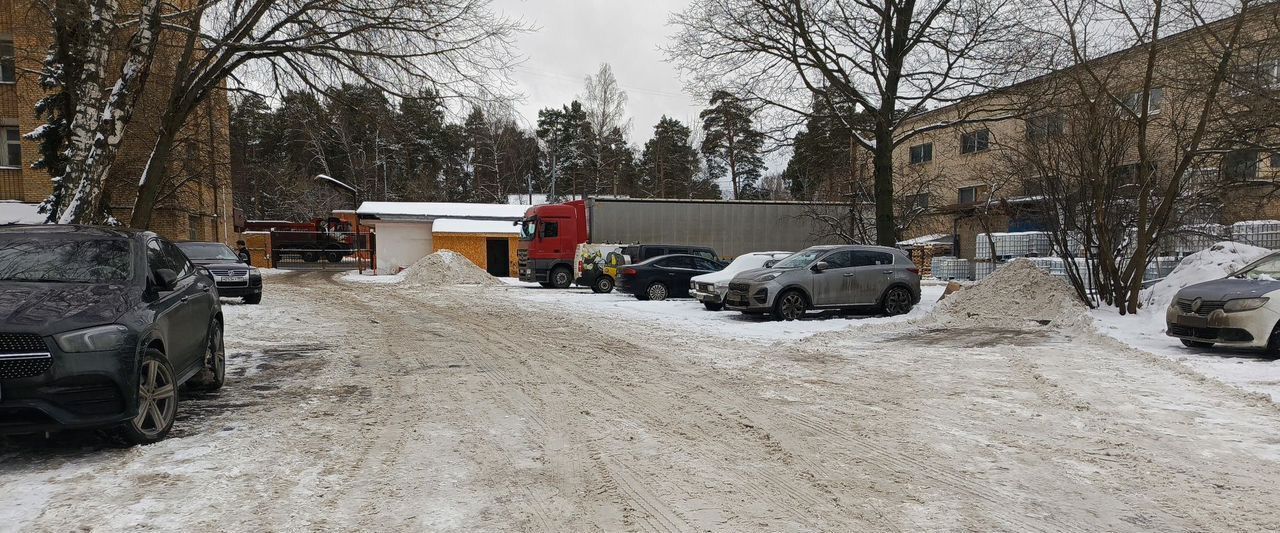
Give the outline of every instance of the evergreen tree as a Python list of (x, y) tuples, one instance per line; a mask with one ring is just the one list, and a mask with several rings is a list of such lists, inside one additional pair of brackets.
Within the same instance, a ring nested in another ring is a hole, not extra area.
[(600, 186), (596, 152), (599, 148), (585, 110), (580, 102), (576, 100), (561, 109), (544, 109), (539, 112), (537, 136), (546, 144), (546, 162), (551, 181), (551, 194), (556, 198), (579, 198), (599, 192)]
[(642, 174), (637, 192), (639, 196), (661, 198), (717, 198), (721, 195), (717, 184), (707, 175), (699, 175), (699, 164), (697, 151), (690, 145), (691, 130), (677, 120), (663, 116), (655, 127), (653, 136), (644, 146), (640, 163)]
[(727, 175), (731, 185), (734, 198), (744, 198), (744, 191), (748, 197), (758, 197), (760, 193), (756, 186), (765, 166), (761, 155), (765, 136), (753, 126), (753, 112), (734, 95), (718, 89), (711, 94), (710, 107), (700, 114), (704, 134), (700, 149), (706, 161), (706, 169), (711, 178), (719, 182)]

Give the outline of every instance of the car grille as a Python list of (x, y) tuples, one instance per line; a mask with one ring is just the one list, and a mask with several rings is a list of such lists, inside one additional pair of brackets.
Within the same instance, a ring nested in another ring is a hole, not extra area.
[(1216, 310), (1222, 309), (1225, 304), (1225, 301), (1218, 301), (1202, 300), (1198, 310), (1193, 311), (1193, 299), (1181, 298), (1177, 300), (1176, 304), (1180, 312), (1190, 314), (1195, 314), (1203, 316), (1207, 315)]
[(746, 292), (750, 289), (750, 283), (729, 283), (729, 290), (735, 291)]
[(0, 333), (0, 379), (18, 379), (30, 377), (42, 374), (48, 371), (52, 364), (52, 360), (45, 342), (41, 336), (29, 333)]
[(236, 276), (243, 277), (249, 275), (249, 270), (210, 270), (211, 273), (216, 276)]

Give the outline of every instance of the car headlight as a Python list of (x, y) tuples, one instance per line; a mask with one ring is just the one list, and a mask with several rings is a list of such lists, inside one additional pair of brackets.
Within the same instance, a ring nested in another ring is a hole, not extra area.
[(775, 272), (773, 273), (767, 273), (758, 277), (757, 281), (765, 282), (774, 280), (781, 274)]
[(1255, 310), (1265, 305), (1270, 300), (1265, 297), (1259, 297), (1257, 298), (1249, 298), (1235, 299), (1227, 301), (1222, 309), (1226, 312), (1237, 312)]
[(128, 329), (124, 326), (116, 324), (83, 329), (55, 335), (54, 340), (63, 351), (70, 352), (85, 352), (113, 350), (122, 347), (128, 335)]

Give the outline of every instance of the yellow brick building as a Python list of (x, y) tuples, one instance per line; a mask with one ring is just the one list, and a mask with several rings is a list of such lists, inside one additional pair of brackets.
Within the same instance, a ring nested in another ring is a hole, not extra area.
[[(44, 94), (38, 83), (38, 76), (51, 39), (50, 26), (38, 3), (31, 0), (0, 0), (0, 89), (0, 140), (5, 144), (0, 153), (0, 199), (35, 204), (44, 201), (51, 192), (52, 184), (47, 172), (30, 168), (39, 158), (39, 145), (20, 138), (44, 122), (35, 116), (34, 107)], [(229, 159), (229, 110), (225, 94), (217, 93), (195, 113), (180, 137), (150, 229), (170, 239), (235, 242)], [(147, 160), (176, 64), (173, 52), (162, 47), (154, 62), (149, 79), (127, 131), (124, 144), (110, 176), (104, 197), (114, 217), (127, 223), (136, 194), (136, 185)]]

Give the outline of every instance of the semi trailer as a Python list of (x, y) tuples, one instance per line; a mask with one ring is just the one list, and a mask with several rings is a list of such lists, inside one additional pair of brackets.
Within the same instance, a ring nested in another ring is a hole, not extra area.
[(852, 214), (850, 205), (837, 203), (719, 200), (590, 198), (562, 203), (534, 206), (528, 209), (520, 225), (519, 276), (522, 281), (539, 283), (548, 287), (568, 288), (574, 279), (577, 246), (582, 243), (641, 244), (677, 244), (712, 248), (725, 258), (762, 250), (799, 250), (812, 245), (832, 243), (833, 224), (847, 228)]

